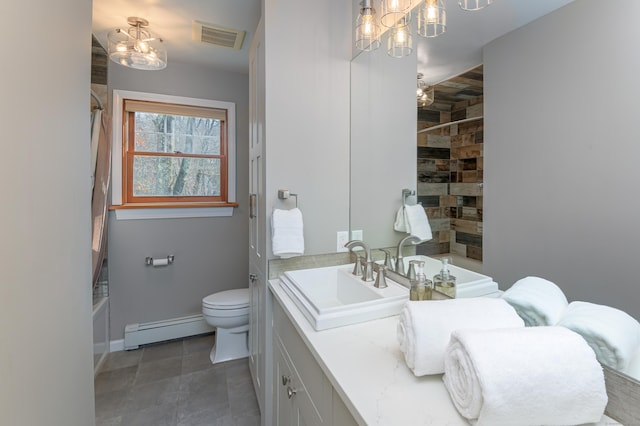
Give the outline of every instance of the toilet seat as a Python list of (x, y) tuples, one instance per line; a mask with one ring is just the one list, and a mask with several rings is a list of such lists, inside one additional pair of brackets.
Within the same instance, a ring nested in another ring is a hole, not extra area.
[(205, 297), (202, 301), (204, 308), (219, 310), (235, 310), (248, 308), (250, 303), (249, 297), (250, 296), (248, 287), (243, 289), (235, 289), (218, 292)]

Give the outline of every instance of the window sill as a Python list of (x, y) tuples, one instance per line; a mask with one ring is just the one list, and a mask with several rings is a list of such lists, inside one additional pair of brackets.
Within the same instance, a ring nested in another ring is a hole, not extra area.
[(239, 206), (237, 203), (192, 203), (188, 204), (182, 203), (167, 203), (165, 204), (133, 204), (110, 206), (109, 209), (115, 211), (116, 220), (158, 219), (173, 218), (221, 217), (231, 217), (233, 214), (233, 209)]

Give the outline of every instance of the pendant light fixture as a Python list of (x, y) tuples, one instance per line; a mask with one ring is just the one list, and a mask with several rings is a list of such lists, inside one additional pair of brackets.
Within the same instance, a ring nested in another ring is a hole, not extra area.
[(121, 65), (140, 70), (160, 70), (165, 68), (167, 64), (167, 53), (164, 47), (162, 39), (153, 37), (147, 28), (150, 23), (145, 19), (137, 17), (129, 17), (127, 20), (130, 26), (128, 29), (115, 29), (108, 34), (108, 55), (111, 60)]
[(393, 28), (410, 10), (412, 4), (412, 0), (382, 0), (381, 5), (381, 24), (388, 28)]
[(417, 87), (416, 94), (418, 107), (425, 107), (433, 104), (434, 100), (434, 90), (433, 86), (427, 86), (425, 82), (421, 79), (424, 77), (422, 73), (417, 73)]
[(365, 51), (371, 51), (377, 49), (380, 45), (380, 28), (377, 22), (375, 14), (375, 10), (372, 6), (372, 0), (363, 0), (361, 9), (355, 25), (355, 42), (356, 48)]
[(387, 52), (389, 56), (396, 58), (401, 58), (410, 55), (413, 50), (413, 40), (410, 22), (410, 15), (405, 15), (390, 29), (388, 39), (388, 48)]
[(482, 9), (492, 4), (493, 0), (459, 0), (458, 3), (460, 7), (464, 10), (470, 11), (474, 11)]
[(435, 37), (445, 32), (446, 30), (446, 10), (443, 0), (422, 0), (417, 19), (418, 23), (417, 34), (423, 37)]

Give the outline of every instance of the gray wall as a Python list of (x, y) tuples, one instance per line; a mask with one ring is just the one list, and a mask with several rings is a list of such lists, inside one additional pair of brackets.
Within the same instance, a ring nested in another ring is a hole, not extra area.
[(349, 62), (351, 55), (351, 5), (343, 0), (314, 1), (306, 0), (267, 0), (264, 7), (266, 80), (266, 190), (267, 210), (269, 217), (273, 208), (291, 208), (293, 203), (282, 203), (277, 198), (277, 189), (283, 188), (299, 195), (299, 206), (303, 213), (305, 232), (305, 254), (329, 253), (336, 251), (336, 232), (349, 230)]
[(636, 222), (640, 201), (638, 194), (640, 145), (638, 139), (638, 95), (640, 91), (640, 56), (638, 52), (640, 3), (632, 0), (621, 0), (603, 3), (595, 0), (579, 0), (491, 43), (484, 49), (485, 83), (485, 235), (484, 258), (485, 272), (495, 278), (503, 290), (526, 275), (538, 275), (556, 282), (571, 300), (584, 300), (616, 306), (640, 318), (638, 275), (640, 228)]
[[(0, 224), (0, 333), (2, 340), (0, 354), (0, 425), (52, 425), (85, 426), (94, 424), (92, 337), (89, 139), (91, 2), (83, 0), (38, 3), (36, 12), (32, 2), (4, 2), (0, 19), (0, 32), (5, 40), (20, 38), (18, 42), (4, 44), (3, 86), (0, 107), (2, 122), (2, 154), (0, 158), (0, 175), (3, 203)], [(15, 17), (28, 16), (28, 22)]]
[[(170, 62), (165, 71), (147, 72), (127, 69), (116, 64), (109, 66), (109, 90), (117, 89), (236, 102), (237, 168), (236, 194), (239, 207), (235, 209), (232, 217), (178, 219), (116, 220), (112, 212), (109, 221), (109, 264), (111, 327), (111, 340), (122, 339), (127, 324), (162, 320), (201, 313), (201, 298), (216, 291), (248, 286), (248, 214), (247, 205), (248, 183), (248, 75), (226, 72), (193, 65)], [(145, 256), (161, 257), (174, 254), (176, 258), (174, 265), (162, 268), (147, 267), (144, 263)]]

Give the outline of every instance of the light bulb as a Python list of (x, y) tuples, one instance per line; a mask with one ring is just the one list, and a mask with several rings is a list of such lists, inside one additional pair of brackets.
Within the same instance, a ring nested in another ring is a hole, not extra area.
[(404, 43), (406, 38), (406, 33), (404, 29), (403, 27), (403, 29), (399, 29), (396, 33), (396, 42), (399, 43)]
[(431, 5), (429, 5), (427, 9), (427, 21), (430, 22), (436, 22), (437, 20), (437, 9)]
[(137, 41), (136, 44), (136, 50), (142, 53), (147, 53), (149, 50), (149, 44), (143, 41)]
[(364, 15), (363, 18), (363, 25), (364, 25), (363, 29), (363, 33), (368, 36), (372, 35), (373, 31), (373, 19), (372, 15)]

